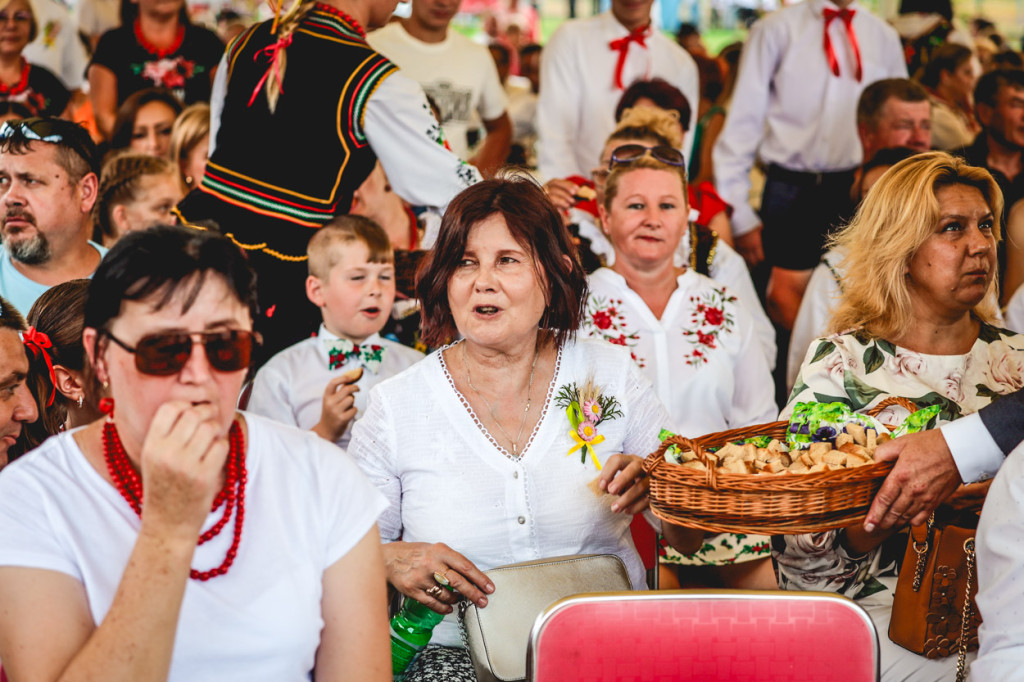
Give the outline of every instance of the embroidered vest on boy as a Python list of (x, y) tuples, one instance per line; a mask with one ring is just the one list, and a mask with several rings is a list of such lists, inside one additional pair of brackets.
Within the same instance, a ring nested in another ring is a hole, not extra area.
[[(377, 159), (362, 131), (366, 104), (375, 87), (398, 68), (367, 45), (364, 38), (346, 21), (318, 3), (293, 32), (281, 93), (273, 113), (269, 110), (264, 83), (250, 103), (252, 94), (267, 71), (276, 37), (270, 33), (271, 21), (260, 23), (238, 37), (227, 49), (229, 85), (215, 147), (200, 189), (229, 203), (265, 216), (316, 229), (338, 213), (348, 213), (353, 193), (370, 173)], [(279, 234), (257, 235), (280, 251), (299, 250), (294, 256), (303, 256), (309, 235), (292, 245), (294, 230), (279, 224)]]

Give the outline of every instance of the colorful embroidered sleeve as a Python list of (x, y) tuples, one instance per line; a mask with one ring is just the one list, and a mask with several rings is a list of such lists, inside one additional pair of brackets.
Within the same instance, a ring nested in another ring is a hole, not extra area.
[(440, 126), (432, 115), (421, 87), (398, 71), (384, 79), (370, 97), (365, 107), (365, 134), (396, 192), (413, 205), (435, 207), (444, 210), (451, 199), (464, 189), (482, 179), (476, 168), (463, 162), (445, 147)]

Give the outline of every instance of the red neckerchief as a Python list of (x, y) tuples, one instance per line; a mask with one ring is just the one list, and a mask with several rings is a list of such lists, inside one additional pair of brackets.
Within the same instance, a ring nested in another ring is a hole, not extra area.
[(623, 89), (622, 74), (630, 43), (635, 42), (640, 46), (646, 48), (645, 41), (650, 29), (650, 24), (633, 30), (626, 36), (609, 42), (609, 48), (614, 51), (618, 51), (618, 56), (615, 73), (614, 82), (617, 89)]
[(0, 96), (4, 97), (8, 97), (22, 93), (27, 89), (30, 67), (29, 63), (22, 57), (20, 60), (22, 68), (20, 77), (17, 83), (9, 86), (0, 82)]
[(829, 33), (829, 24), (838, 17), (842, 20), (856, 60), (856, 79), (859, 83), (862, 79), (862, 64), (858, 41), (852, 25), (852, 21), (856, 10), (845, 9), (837, 10), (829, 8), (823, 8), (824, 22), (824, 47), (829, 66), (834, 75), (838, 77), (840, 72), (837, 56), (832, 45)]
[(141, 27), (140, 19), (136, 18), (134, 22), (134, 33), (137, 43), (150, 54), (158, 58), (165, 58), (177, 51), (181, 46), (183, 42), (185, 31), (185, 26), (180, 23), (177, 35), (173, 43), (167, 48), (158, 48), (147, 40), (143, 34)]

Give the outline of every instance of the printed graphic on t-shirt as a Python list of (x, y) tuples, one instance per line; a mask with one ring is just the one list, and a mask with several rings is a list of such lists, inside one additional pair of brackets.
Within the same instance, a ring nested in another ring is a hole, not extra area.
[(446, 81), (441, 81), (424, 85), (424, 89), (437, 105), (441, 115), (442, 124), (446, 124), (452, 121), (467, 122), (471, 120), (471, 110), (472, 90), (468, 88), (463, 88)]

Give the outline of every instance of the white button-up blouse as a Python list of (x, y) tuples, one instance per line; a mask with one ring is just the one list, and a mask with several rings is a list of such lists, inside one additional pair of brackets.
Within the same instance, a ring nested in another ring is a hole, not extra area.
[[(590, 377), (604, 395), (617, 399), (622, 415), (599, 423), (596, 431), (605, 438), (596, 448), (597, 459), (603, 463), (615, 453), (646, 455), (657, 448), (659, 430), (668, 424), (668, 416), (649, 383), (624, 350), (602, 342), (583, 340), (562, 347), (540, 420), (520, 456), (516, 458), (496, 444), (454, 386), (451, 375), (463, 370), (447, 366), (440, 351), (372, 389), (366, 414), (355, 424), (349, 452), (391, 504), (378, 520), (383, 541), (442, 542), (466, 556), (482, 570), (518, 562), (581, 553), (615, 553), (624, 561), (634, 588), (645, 589), (645, 572), (628, 530), (632, 516), (610, 512), (610, 500), (597, 496), (588, 486), (599, 474), (592, 458), (570, 450), (576, 444), (565, 408), (555, 404), (559, 390), (573, 382), (580, 386)], [(435, 630), (432, 642), (455, 647), (461, 642), (456, 623), (450, 616)]]

